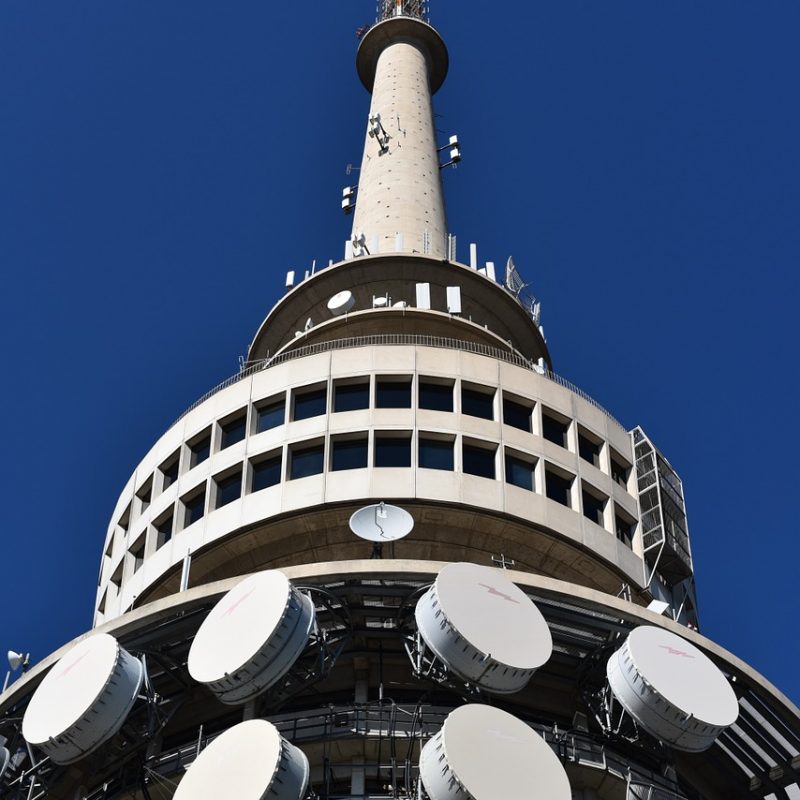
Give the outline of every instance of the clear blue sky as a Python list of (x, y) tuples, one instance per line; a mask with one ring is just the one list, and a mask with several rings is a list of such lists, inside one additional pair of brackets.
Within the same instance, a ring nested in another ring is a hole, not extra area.
[[(557, 370), (593, 395), (627, 425), (642, 424), (682, 475), (686, 489), (704, 632), (753, 664), (794, 699), (800, 700), (797, 585), (799, 472), (795, 363), (800, 247), (800, 106), (798, 99), (800, 4), (787, 0), (708, 0), (701, 2), (558, 0), (490, 4), (433, 0), (433, 19), (451, 48), (451, 73), (435, 102), (442, 136), (460, 134), (465, 162), (445, 175), (450, 224), (465, 259), (467, 243), (477, 241), (481, 257), (503, 263), (510, 253), (543, 301), (543, 319)], [(188, 403), (237, 368), (237, 359), (281, 290), (284, 272), (340, 257), (349, 224), (338, 208), (347, 162), (358, 163), (369, 101), (354, 72), (355, 29), (375, 15), (372, 0), (305, 4), (198, 0), (3, 0), (0, 7), (0, 259), (3, 272), (3, 545), (0, 571), (4, 593), (0, 648), (31, 649), (37, 659), (89, 627), (103, 536), (117, 495), (141, 456)]]

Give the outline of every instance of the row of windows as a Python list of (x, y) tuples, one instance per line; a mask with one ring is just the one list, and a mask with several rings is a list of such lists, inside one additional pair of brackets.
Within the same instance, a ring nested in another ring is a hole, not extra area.
[[(203, 518), (205, 514), (238, 500), (244, 494), (255, 493), (287, 481), (302, 479), (328, 471), (334, 472), (367, 468), (403, 468), (412, 466), (415, 439), (410, 431), (366, 431), (359, 433), (331, 437), (326, 448), (325, 439), (314, 439), (295, 443), (283, 449), (258, 456), (212, 477), (209, 481), (181, 498), (153, 522), (148, 533), (141, 536), (128, 550), (132, 571), (136, 571), (144, 561), (148, 535), (151, 548), (154, 552), (170, 541), (174, 533), (188, 527)], [(607, 529), (612, 525), (617, 537), (631, 547), (636, 522), (593, 486), (549, 462), (544, 462), (537, 478), (538, 458), (488, 442), (463, 438), (458, 449), (455, 437), (421, 430), (416, 437), (416, 466), (426, 469), (452, 471), (459, 469), (464, 473), (492, 480), (500, 477), (507, 483), (528, 491), (542, 493), (551, 500), (580, 511), (590, 520)], [(118, 587), (122, 577), (123, 562), (110, 578)], [(544, 483), (540, 490), (537, 480)]]
[[(493, 387), (423, 376), (417, 379), (415, 390), (412, 376), (367, 376), (362, 378), (333, 381), (329, 412), (334, 414), (365, 409), (410, 409), (416, 393), (416, 408), (444, 412), (458, 412), (473, 417), (494, 421), (499, 415), (502, 423), (529, 433), (534, 432), (536, 402), (501, 392), (497, 403), (497, 390)], [(252, 406), (252, 414), (243, 408), (197, 434), (162, 463), (156, 472), (136, 491), (134, 507), (127, 510), (117, 523), (126, 531), (130, 525), (132, 513), (141, 514), (149, 507), (155, 494), (162, 492), (175, 483), (181, 473), (188, 472), (208, 459), (213, 451), (221, 451), (245, 439), (249, 432), (253, 435), (284, 425), (287, 421), (298, 421), (328, 414), (329, 392), (326, 384), (301, 387), (271, 397)], [(603, 451), (607, 443), (572, 420), (542, 405), (539, 416), (541, 437), (567, 449), (575, 449), (581, 458), (599, 468), (604, 469)], [(609, 447), (608, 466), (613, 480), (627, 488), (631, 468), (624, 458)]]

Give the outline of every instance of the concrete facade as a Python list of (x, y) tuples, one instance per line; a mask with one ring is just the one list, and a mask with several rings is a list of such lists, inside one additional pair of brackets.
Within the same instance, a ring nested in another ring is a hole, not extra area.
[[(568, 574), (576, 581), (615, 591), (623, 581), (641, 589), (644, 575), (637, 525), (639, 514), (632, 469), (633, 455), (630, 435), (596, 406), (537, 371), (462, 350), (403, 346), (373, 346), (339, 350), (291, 360), (257, 372), (218, 392), (186, 415), (159, 440), (141, 462), (118, 501), (106, 538), (97, 597), (97, 621), (108, 620), (130, 608), (137, 598), (157, 592), (160, 579), (172, 580), (187, 551), (197, 559), (217, 542), (260, 528), (266, 542), (294, 519), (316, 509), (390, 498), (401, 504), (430, 507), (455, 506), (486, 517), (485, 526), (504, 525), (502, 534), (476, 546), (474, 558), (504, 554), (556, 577)], [(446, 545), (439, 525), (432, 530), (419, 525), (413, 539), (396, 544), (398, 555), (435, 547), (446, 548), (438, 557), (454, 559), (465, 554), (463, 541)], [(409, 467), (375, 466), (375, 438), (387, 433), (409, 437)], [(287, 551), (276, 543), (274, 556), (261, 563), (231, 563), (230, 569), (242, 571), (319, 559), (320, 542)], [(367, 442), (366, 464), (359, 468), (334, 470), (331, 461), (334, 442), (360, 436)], [(452, 442), (453, 469), (427, 469), (419, 463), (419, 441), (427, 436)], [(316, 443), (323, 445), (322, 468), (317, 475), (291, 479), (292, 450)], [(492, 449), (496, 476), (487, 479), (464, 472), (463, 443)], [(384, 380), (410, 383), (408, 408), (377, 408), (378, 384)], [(369, 395), (366, 409), (336, 412), (336, 389), (354, 383), (365, 384)], [(420, 387), (437, 382), (452, 389), (452, 412), (421, 408)], [(268, 488), (253, 492), (253, 465), (265, 458), (280, 458), (280, 480)], [(546, 497), (546, 469), (556, 469), (572, 480), (568, 507)], [(534, 475), (530, 491), (508, 483), (505, 455), (529, 461)], [(484, 393), (491, 400), (491, 420), (473, 416), (462, 410), (463, 389)], [(322, 389), (326, 392), (321, 413), (295, 421), (295, 398)], [(550, 414), (568, 420), (566, 447), (543, 438), (543, 416)], [(217, 481), (233, 474), (241, 479), (240, 498), (217, 508)], [(583, 487), (606, 500), (602, 523), (588, 520), (582, 509)], [(259, 409), (282, 403), (285, 422), (258, 433)], [(504, 401), (510, 401), (530, 412), (530, 430), (523, 430), (504, 419)], [(223, 448), (223, 426), (242, 417), (246, 421), (243, 439)], [(201, 519), (185, 525), (185, 500), (200, 492), (205, 496)], [(578, 433), (592, 436), (599, 446), (596, 465), (579, 456)], [(363, 547), (341, 526), (329, 546), (355, 551)], [(200, 437), (210, 439), (209, 457), (192, 467), (192, 444)], [(631, 543), (622, 543), (616, 536), (615, 515), (631, 522)], [(167, 515), (174, 521), (170, 539), (159, 545), (158, 523)], [(629, 470), (625, 486), (611, 476), (611, 457)], [(528, 525), (515, 548), (507, 519)], [(165, 466), (177, 463), (177, 479), (165, 488)], [(141, 497), (150, 486), (147, 504)]]
[(444, 258), (446, 254), (447, 227), (431, 98), (430, 60), (436, 57), (425, 44), (432, 32), (421, 21), (410, 25), (408, 21), (388, 20), (375, 27), (361, 47), (367, 50), (371, 39), (387, 36), (386, 45), (379, 51), (372, 78), (370, 120), (380, 119), (378, 133), (374, 122), (368, 125), (359, 177), (357, 199), (353, 223), (353, 235), (364, 234), (367, 248), (371, 253), (401, 252), (425, 254), (435, 258)]

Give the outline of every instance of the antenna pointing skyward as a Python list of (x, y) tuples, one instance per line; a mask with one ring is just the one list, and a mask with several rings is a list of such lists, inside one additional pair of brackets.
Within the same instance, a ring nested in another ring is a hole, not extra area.
[(389, 18), (397, 16), (411, 16), (427, 22), (429, 16), (427, 0), (379, 0), (377, 7), (377, 18), (379, 22)]

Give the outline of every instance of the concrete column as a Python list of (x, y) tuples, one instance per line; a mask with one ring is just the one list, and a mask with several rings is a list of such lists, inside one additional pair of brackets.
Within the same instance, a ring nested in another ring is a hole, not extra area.
[(381, 51), (376, 63), (370, 116), (380, 114), (382, 127), (388, 137), (383, 149), (377, 137), (370, 137), (368, 121), (359, 180), (352, 234), (364, 233), (367, 247), (371, 253), (376, 241), (380, 253), (395, 252), (398, 244), (402, 252), (426, 252), (436, 258), (445, 258), (447, 227), (432, 106), (428, 64), (422, 48), (411, 39), (390, 43)]

